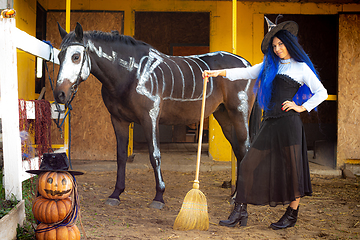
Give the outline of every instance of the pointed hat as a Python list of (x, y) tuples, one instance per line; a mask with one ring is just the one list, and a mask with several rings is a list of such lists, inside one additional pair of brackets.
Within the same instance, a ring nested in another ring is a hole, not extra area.
[(63, 153), (44, 153), (42, 157), (42, 160), (40, 165), (39, 170), (27, 170), (26, 172), (33, 174), (40, 174), (44, 172), (52, 171), (61, 172), (68, 172), (72, 174), (73, 175), (80, 175), (85, 174), (82, 172), (69, 170), (69, 161), (65, 152), (61, 152)]
[(277, 24), (277, 20), (282, 17), (282, 15), (278, 15), (276, 19), (275, 24), (273, 23), (265, 16), (264, 17), (268, 25), (268, 32), (265, 36), (262, 42), (261, 47), (262, 52), (265, 54), (269, 45), (269, 43), (272, 38), (275, 34), (281, 30), (286, 30), (288, 31), (295, 36), (297, 36), (298, 30), (298, 25), (296, 22), (292, 21), (286, 21), (279, 24)]

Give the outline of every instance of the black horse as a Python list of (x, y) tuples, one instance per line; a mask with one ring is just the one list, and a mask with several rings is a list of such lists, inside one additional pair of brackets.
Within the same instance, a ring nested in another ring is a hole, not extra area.
[[(102, 84), (101, 92), (103, 100), (110, 114), (117, 141), (117, 179), (114, 192), (108, 197), (107, 204), (117, 206), (120, 202), (120, 194), (125, 190), (125, 171), (127, 159), (128, 129), (131, 122), (138, 123), (143, 127), (149, 150), (150, 161), (154, 170), (156, 182), (156, 195), (150, 206), (161, 209), (164, 205), (163, 194), (165, 190), (165, 186), (160, 167), (161, 161), (159, 142), (159, 124), (172, 125), (197, 123), (200, 118), (203, 82), (202, 73), (204, 69), (218, 69), (251, 66), (246, 60), (239, 56), (226, 52), (217, 52), (199, 55), (181, 57), (165, 55), (144, 42), (138, 41), (131, 37), (122, 35), (115, 31), (108, 33), (96, 31), (83, 32), (82, 26), (78, 22), (75, 31), (68, 33), (59, 25), (59, 29), (62, 40), (59, 53), (60, 67), (54, 93), (56, 101), (63, 103), (68, 103), (76, 92), (78, 85), (92, 73)], [(237, 81), (229, 81), (221, 76), (214, 79), (210, 78), (207, 89), (205, 116), (213, 114), (221, 126), (225, 136), (230, 142), (238, 162), (242, 159), (250, 142), (248, 121), (255, 98), (252, 88), (255, 81), (246, 79)]]

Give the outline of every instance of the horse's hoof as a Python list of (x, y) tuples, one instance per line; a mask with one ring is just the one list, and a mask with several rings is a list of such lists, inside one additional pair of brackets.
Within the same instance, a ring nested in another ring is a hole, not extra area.
[(104, 203), (107, 205), (114, 206), (118, 206), (120, 204), (120, 200), (113, 198), (108, 198), (106, 202)]
[(153, 201), (149, 206), (149, 208), (153, 208), (161, 210), (165, 205), (164, 203), (157, 201)]
[(135, 155), (136, 154), (133, 154), (129, 156), (128, 155), (127, 162), (131, 162), (130, 163), (134, 161)]

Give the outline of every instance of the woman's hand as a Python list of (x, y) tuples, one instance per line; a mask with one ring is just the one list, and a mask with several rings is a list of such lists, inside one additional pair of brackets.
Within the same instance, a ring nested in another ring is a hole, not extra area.
[(289, 110), (293, 110), (300, 113), (306, 111), (306, 108), (302, 106), (298, 106), (294, 101), (290, 101), (286, 100), (288, 101), (284, 101), (282, 105), (283, 105), (282, 110), (288, 112)]
[(224, 70), (204, 70), (202, 74), (202, 76), (203, 78), (208, 77), (226, 76), (226, 71)]

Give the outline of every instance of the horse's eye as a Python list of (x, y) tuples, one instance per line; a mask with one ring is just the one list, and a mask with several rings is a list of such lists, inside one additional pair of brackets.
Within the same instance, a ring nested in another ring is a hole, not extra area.
[(78, 64), (80, 61), (80, 54), (78, 53), (74, 53), (76, 54), (72, 55), (72, 62)]

